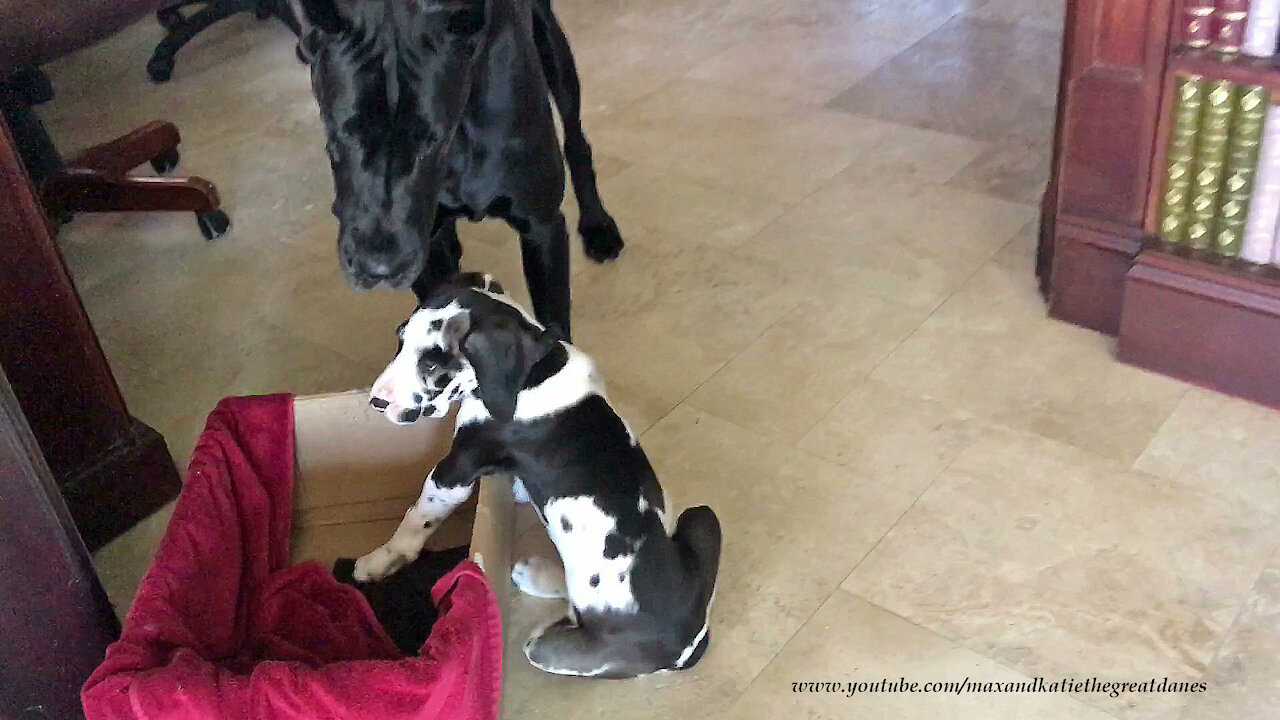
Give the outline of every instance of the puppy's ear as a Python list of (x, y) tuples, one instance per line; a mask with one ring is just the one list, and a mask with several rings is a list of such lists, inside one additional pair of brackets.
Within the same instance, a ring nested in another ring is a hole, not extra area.
[(462, 343), (462, 352), (475, 371), (481, 399), (490, 415), (501, 422), (507, 422), (513, 419), (516, 406), (516, 397), (522, 388), (532, 367), (554, 347), (554, 338), (543, 333), (538, 334), (523, 327), (516, 319), (505, 316), (496, 316), (474, 324)]
[(471, 320), (470, 311), (464, 310), (453, 315), (446, 320), (442, 331), (446, 347), (453, 352), (464, 351), (463, 345), (464, 339), (471, 329)]

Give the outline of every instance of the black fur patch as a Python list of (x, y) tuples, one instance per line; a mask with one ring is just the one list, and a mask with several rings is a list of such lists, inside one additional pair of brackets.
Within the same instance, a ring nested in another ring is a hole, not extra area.
[(512, 198), (506, 195), (495, 198), (486, 209), (486, 214), (495, 217), (501, 218), (510, 215), (513, 205)]
[(567, 517), (561, 516), (561, 526), (562, 530), (566, 533), (572, 532), (573, 527)]
[(427, 363), (433, 366), (439, 366), (446, 365), (452, 359), (449, 353), (438, 347), (430, 347), (423, 351), (420, 357), (422, 363)]
[(606, 536), (604, 546), (604, 557), (607, 559), (614, 559), (628, 552), (632, 545), (623, 537), (615, 533), (611, 533)]
[(599, 574), (594, 574), (589, 578), (589, 583), (591, 587), (595, 587), (599, 586), (600, 578)]

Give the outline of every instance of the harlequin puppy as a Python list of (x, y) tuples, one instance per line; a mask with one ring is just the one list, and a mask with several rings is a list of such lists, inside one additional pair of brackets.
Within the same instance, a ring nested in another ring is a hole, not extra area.
[(536, 666), (551, 673), (616, 678), (690, 667), (700, 659), (708, 644), (708, 615), (719, 563), (720, 527), (715, 512), (704, 506), (684, 510), (669, 534), (664, 493), (637, 439), (609, 403), (590, 356), (551, 333), (509, 299), (490, 278), (471, 275), (437, 289), (398, 330), (401, 348), (371, 390), (370, 404), (398, 424), (447, 415), (452, 402), (459, 403), (453, 449), (428, 475), (421, 495), (390, 540), (355, 563), (357, 581), (379, 580), (416, 557), (434, 528), (469, 496), (479, 476), (503, 472), (517, 478), (516, 494), (534, 505), (563, 561), (563, 573), (547, 562), (519, 562), (512, 571), (512, 579), (523, 592), (544, 597), (568, 597), (569, 615), (536, 632), (524, 646), (525, 656)]

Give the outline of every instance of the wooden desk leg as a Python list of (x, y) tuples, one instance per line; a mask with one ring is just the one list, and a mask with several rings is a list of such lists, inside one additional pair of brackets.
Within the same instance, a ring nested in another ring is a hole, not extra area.
[(0, 628), (5, 644), (4, 672), (0, 672), (0, 718), (82, 718), (79, 688), (102, 660), (107, 646), (120, 634), (116, 617), (94, 572), (90, 559), (7, 381), (0, 372), (0, 507), (4, 507), (5, 521), (0, 526), (0, 608)]
[(0, 368), (5, 373), (86, 544), (93, 550), (115, 537), (177, 495), (182, 481), (161, 435), (130, 416), (19, 159), (7, 129), (0, 120), (0, 283)]

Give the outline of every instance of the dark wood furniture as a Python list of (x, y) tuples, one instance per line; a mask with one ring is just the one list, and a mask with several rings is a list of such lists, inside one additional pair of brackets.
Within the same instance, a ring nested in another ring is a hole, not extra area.
[(0, 718), (40, 720), (83, 717), (78, 690), (103, 657), (106, 647), (120, 634), (116, 617), (94, 572), (90, 559), (7, 381), (0, 372), (0, 505), (4, 508), (5, 522), (0, 523), (0, 608), (0, 630), (5, 640), (5, 659), (0, 677)]
[[(91, 549), (102, 545), (176, 496), (181, 480), (162, 436), (130, 415), (51, 234), (50, 229), (4, 123), (0, 121), (0, 246), (5, 254), (0, 266), (0, 369), (6, 375), (80, 531)], [(13, 514), (6, 506), (5, 515), (12, 522)]]
[(1156, 206), (1163, 179), (1163, 154), (1175, 75), (1180, 71), (1280, 89), (1280, 72), (1269, 59), (1227, 59), (1208, 51), (1190, 51), (1177, 47), (1176, 21), (1181, 10), (1181, 0), (1068, 0), (1051, 180), (1043, 201), (1037, 273), (1051, 316), (1115, 336), (1120, 360), (1280, 408), (1280, 271), (1161, 244), (1154, 236)]
[(137, 177), (127, 173), (149, 162), (159, 176), (169, 172), (178, 164), (178, 130), (170, 123), (157, 121), (88, 151), (65, 163), (31, 107), (52, 99), (54, 89), (39, 67), (44, 63), (105, 38), (114, 31), (157, 10), (163, 0), (80, 0), (70, 3), (50, 3), (45, 0), (10, 0), (0, 3), (0, 111), (9, 126), (28, 171), (40, 191), (48, 213), (60, 221), (77, 212), (135, 211), (186, 211), (194, 213), (201, 233), (209, 240), (227, 232), (230, 223), (213, 184), (200, 178)]

